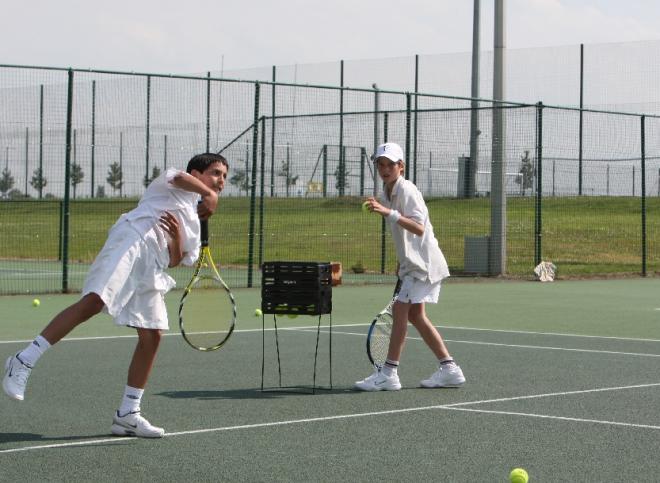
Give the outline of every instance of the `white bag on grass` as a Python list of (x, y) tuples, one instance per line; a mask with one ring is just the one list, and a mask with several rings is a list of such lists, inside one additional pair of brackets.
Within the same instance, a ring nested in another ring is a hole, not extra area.
[(535, 267), (534, 271), (539, 281), (544, 282), (550, 282), (554, 280), (555, 274), (557, 267), (551, 262), (542, 261)]

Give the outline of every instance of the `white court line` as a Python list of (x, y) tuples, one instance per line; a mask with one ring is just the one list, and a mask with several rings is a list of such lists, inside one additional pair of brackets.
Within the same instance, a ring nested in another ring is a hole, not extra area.
[[(528, 413), (523, 413), (491, 410), (469, 409), (461, 406), (499, 402), (507, 402), (519, 400), (582, 394), (660, 386), (660, 382), (636, 385), (560, 392), (504, 398), (456, 403), (452, 404), (417, 407), (329, 416), (230, 426), (165, 433), (165, 437), (171, 437), (240, 430), (284, 426), (298, 424), (340, 420), (392, 414), (400, 414), (433, 410), (450, 410), (496, 414), (532, 417), (555, 420), (599, 424), (606, 425), (660, 430), (660, 426), (591, 419), (574, 418)], [(134, 438), (113, 437), (112, 438), (56, 444), (38, 445), (0, 450), (0, 454), (77, 446), (85, 446), (110, 442), (114, 443), (130, 441), (134, 441)]]
[[(488, 332), (531, 335), (542, 335), (564, 337), (599, 339), (628, 341), (651, 342), (660, 342), (660, 339), (652, 339), (610, 336), (584, 335), (578, 334), (526, 331), (462, 327), (437, 325), (436, 327), (440, 329), (445, 329)], [(136, 338), (136, 335), (121, 335), (117, 336), (81, 337), (74, 337), (62, 339), (62, 341), (77, 341), (100, 340), (131, 338)], [(317, 330), (317, 325), (310, 326), (290, 327), (283, 327), (277, 329), (279, 330), (288, 330), (292, 331), (310, 329)], [(355, 323), (353, 324), (333, 324), (333, 328), (348, 327), (356, 327), (369, 326), (371, 323)], [(262, 331), (262, 327), (252, 329), (237, 329), (234, 333), (246, 333)], [(0, 344), (23, 343), (30, 343), (32, 339), (27, 340), (14, 340), (4, 341), (0, 340)], [(179, 336), (180, 334), (176, 328), (172, 328), (169, 332), (163, 333), (163, 336)], [(330, 325), (321, 325), (321, 329), (327, 329)], [(273, 331), (275, 328), (266, 328), (267, 331)], [(333, 333), (340, 333), (333, 330)], [(462, 341), (455, 341), (459, 342), (470, 343)]]
[[(646, 357), (652, 357), (659, 358), (660, 354), (616, 351), (572, 348), (567, 348), (551, 346), (532, 345), (510, 344), (490, 342), (470, 341), (451, 339), (444, 339), (446, 342), (459, 343), (471, 345), (479, 345), (516, 348), (537, 349), (575, 352), (620, 355), (626, 355)], [(333, 331), (333, 335), (346, 335), (366, 337), (366, 334), (338, 331)], [(418, 337), (407, 336), (405, 340), (422, 340), (422, 338)], [(311, 332), (310, 329), (297, 328), (288, 330), (298, 330)]]

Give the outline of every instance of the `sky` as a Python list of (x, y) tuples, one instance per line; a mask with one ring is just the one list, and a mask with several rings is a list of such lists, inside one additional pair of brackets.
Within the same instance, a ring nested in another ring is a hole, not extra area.
[[(32, 0), (24, 2), (6, 0), (0, 18), (0, 64), (66, 67), (181, 74), (338, 61), (468, 52), (472, 49), (473, 0), (262, 0), (240, 1), (216, 0), (56, 0)], [(660, 3), (656, 0), (506, 0), (506, 47), (510, 49), (649, 40), (660, 40)], [(493, 50), (493, 0), (481, 0), (481, 49)]]

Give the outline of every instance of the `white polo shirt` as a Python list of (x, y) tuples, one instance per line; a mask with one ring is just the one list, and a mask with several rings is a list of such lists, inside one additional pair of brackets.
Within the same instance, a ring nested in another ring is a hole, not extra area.
[(434, 284), (449, 276), (448, 265), (435, 237), (429, 217), (428, 209), (421, 193), (413, 183), (400, 176), (394, 185), (389, 198), (385, 190), (381, 196), (381, 202), (384, 206), (399, 211), (401, 215), (414, 221), (425, 227), (423, 236), (418, 236), (385, 218), (390, 226), (400, 267), (398, 275), (400, 279), (409, 276)]

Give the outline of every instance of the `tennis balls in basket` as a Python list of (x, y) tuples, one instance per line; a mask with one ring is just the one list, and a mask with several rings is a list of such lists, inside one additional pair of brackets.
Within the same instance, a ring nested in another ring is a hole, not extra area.
[(516, 468), (511, 471), (511, 472), (509, 476), (511, 483), (528, 483), (528, 479), (529, 479), (527, 471), (521, 468)]
[(365, 212), (369, 212), (370, 207), (369, 202), (370, 201), (365, 201), (362, 205), (362, 211)]
[(34, 300), (33, 298), (32, 305), (35, 307), (39, 307), (40, 305), (40, 300), (37, 298), (35, 298)]
[(255, 317), (261, 317), (263, 314), (262, 310), (258, 308), (256, 308), (254, 313)]

